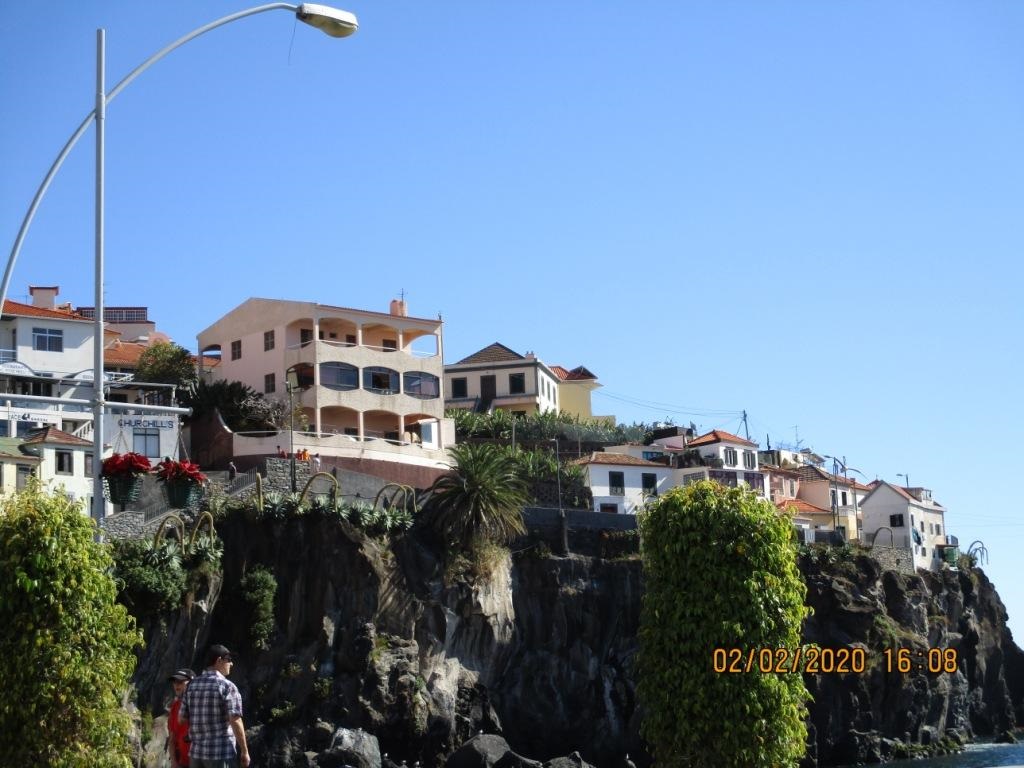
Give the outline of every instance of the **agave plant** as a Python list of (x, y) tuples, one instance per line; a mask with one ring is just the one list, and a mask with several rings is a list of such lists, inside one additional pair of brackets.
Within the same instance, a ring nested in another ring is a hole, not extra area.
[(491, 444), (460, 444), (449, 450), (456, 465), (450, 472), (439, 477), (431, 487), (432, 523), (446, 538), (468, 548), (474, 540), (482, 538), (494, 541), (506, 541), (525, 532), (521, 510), (526, 501), (526, 490), (513, 459), (505, 452)]

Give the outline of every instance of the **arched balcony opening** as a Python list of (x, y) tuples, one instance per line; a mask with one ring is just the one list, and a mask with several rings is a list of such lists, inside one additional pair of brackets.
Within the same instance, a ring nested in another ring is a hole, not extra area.
[(373, 323), (362, 326), (362, 340), (363, 346), (379, 351), (398, 351), (400, 334), (398, 328), (381, 323)]
[(320, 364), (320, 386), (337, 391), (346, 391), (358, 389), (360, 377), (358, 367), (349, 364), (338, 362), (326, 362)]
[(440, 449), (440, 425), (438, 419), (428, 414), (409, 414), (404, 419), (403, 441), (429, 448)]
[(321, 433), (343, 435), (354, 438), (359, 436), (358, 418), (358, 412), (352, 409), (339, 406), (330, 406), (321, 409)]
[(400, 393), (400, 377), (398, 372), (389, 368), (378, 366), (371, 366), (363, 369), (363, 389), (371, 393), (388, 395)]
[(358, 342), (357, 325), (352, 321), (340, 318), (321, 318), (319, 325), (319, 337), (326, 345), (342, 347), (355, 347)]
[(437, 334), (426, 331), (407, 330), (404, 335), (404, 340), (406, 347), (405, 351), (414, 356), (423, 358), (430, 357), (436, 357), (439, 353), (439, 338)]
[(364, 435), (366, 439), (375, 438), (395, 442), (401, 442), (402, 431), (400, 427), (400, 419), (398, 415), (387, 411), (367, 411), (363, 413), (364, 425)]
[(421, 399), (437, 399), (440, 395), (440, 378), (433, 374), (420, 371), (408, 371), (403, 374), (403, 392), (410, 396)]
[(286, 326), (285, 331), (285, 344), (288, 349), (297, 349), (309, 347), (314, 340), (314, 322), (313, 318), (301, 318), (293, 321)]

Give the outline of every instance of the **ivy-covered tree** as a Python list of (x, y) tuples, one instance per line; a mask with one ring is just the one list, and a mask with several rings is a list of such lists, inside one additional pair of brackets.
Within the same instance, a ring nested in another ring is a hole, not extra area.
[[(639, 635), (638, 690), (644, 714), (640, 732), (653, 749), (656, 764), (662, 768), (750, 768), (795, 766), (805, 750), (807, 693), (799, 672), (761, 672), (761, 649), (798, 648), (806, 589), (796, 566), (796, 551), (790, 522), (752, 492), (705, 481), (670, 491), (649, 506), (639, 519), (645, 587)], [(714, 650), (740, 649), (743, 671), (734, 673), (715, 670)], [(755, 659), (747, 672), (747, 658)]]
[(0, 508), (0, 676), (4, 689), (0, 702), (0, 766), (29, 766), (129, 768), (129, 714), (120, 706), (135, 666), (134, 648), (143, 641), (125, 607), (116, 602), (117, 588), (111, 575), (112, 563), (107, 546), (93, 541), (93, 524), (77, 504), (62, 494), (48, 495), (35, 482), (5, 500)]

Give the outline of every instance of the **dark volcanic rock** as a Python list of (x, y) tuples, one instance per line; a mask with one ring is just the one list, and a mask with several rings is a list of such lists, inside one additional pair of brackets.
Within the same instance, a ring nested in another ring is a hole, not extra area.
[[(239, 514), (217, 525), (225, 544), (223, 576), (205, 583), (185, 609), (145, 626), (147, 644), (135, 676), (140, 706), (161, 714), (169, 672), (182, 666), (195, 666), (207, 642), (222, 642), (240, 654), (232, 677), (242, 691), (255, 763), (267, 767), (342, 765), (494, 766), (502, 768), (572, 768), (622, 768), (627, 752), (643, 768), (651, 764), (639, 734), (640, 715), (633, 675), (642, 592), (642, 572), (639, 560), (539, 556), (533, 548), (500, 564), (486, 582), (446, 584), (437, 553), (410, 533), (390, 544), (369, 538), (345, 523), (314, 517), (256, 523)], [(956, 745), (948, 736), (996, 735), (1021, 723), (1024, 712), (1024, 654), (1012, 643), (999, 597), (981, 570), (910, 575), (884, 570), (870, 556), (842, 555), (827, 562), (801, 558), (812, 614), (804, 625), (804, 641), (830, 648), (858, 648), (868, 660), (864, 672), (804, 675), (814, 699), (809, 705), (811, 741), (805, 766), (874, 761), (907, 755), (906, 744)], [(257, 564), (270, 568), (277, 580), (274, 630), (267, 648), (253, 648), (238, 582)], [(936, 675), (886, 671), (884, 649), (956, 650), (959, 670)], [(338, 735), (361, 733), (367, 734), (358, 750)]]

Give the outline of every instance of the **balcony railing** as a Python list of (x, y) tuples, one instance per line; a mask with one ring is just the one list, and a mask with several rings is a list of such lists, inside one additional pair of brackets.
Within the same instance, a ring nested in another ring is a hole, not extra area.
[(0, 349), (0, 364), (9, 362), (13, 362), (17, 360), (16, 350), (10, 349)]

